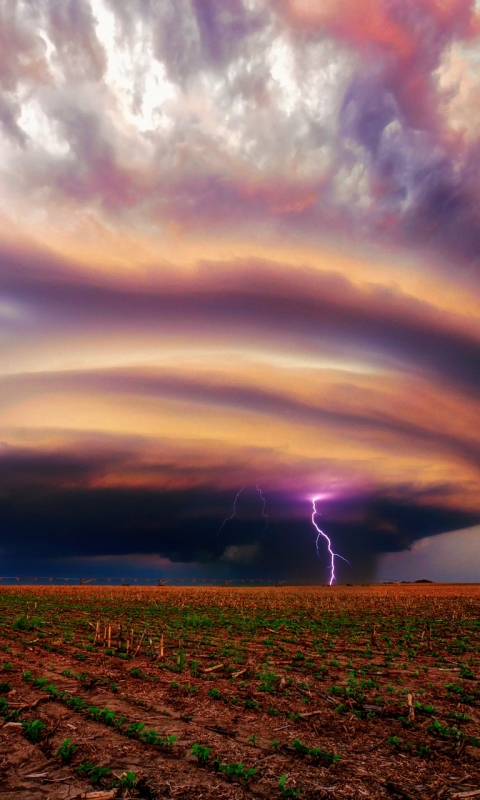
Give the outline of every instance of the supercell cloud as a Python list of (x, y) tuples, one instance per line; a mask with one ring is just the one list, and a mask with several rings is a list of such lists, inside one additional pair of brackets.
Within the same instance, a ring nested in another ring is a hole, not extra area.
[[(480, 523), (480, 17), (472, 0), (326, 0), (198, 0), (114, 3), (109, 0), (11, 0), (0, 7), (0, 549), (3, 574), (71, 573), (124, 569), (199, 576), (326, 581), (328, 563), (316, 560), (310, 501), (320, 495), (318, 519), (351, 565), (338, 564), (342, 581), (373, 579), (379, 554), (407, 550), (418, 540)], [(216, 534), (242, 485), (237, 514)], [(270, 525), (265, 533), (258, 485), (266, 498)]]

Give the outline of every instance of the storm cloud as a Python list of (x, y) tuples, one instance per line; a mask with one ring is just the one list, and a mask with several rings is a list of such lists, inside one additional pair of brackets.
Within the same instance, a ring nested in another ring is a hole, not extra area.
[[(0, 545), (5, 568), (34, 569), (36, 562), (79, 559), (156, 558), (218, 575), (323, 581), (325, 568), (315, 551), (310, 504), (318, 496), (321, 518), (350, 564), (339, 567), (342, 581), (373, 579), (377, 554), (409, 548), (418, 539), (477, 524), (480, 511), (480, 319), (479, 274), (480, 18), (473, 0), (381, 0), (325, 2), (306, 0), (204, 0), (114, 3), (109, 0), (13, 0), (0, 8)], [(240, 508), (217, 539), (216, 532), (242, 486)], [(257, 484), (266, 498), (270, 526), (264, 524)]]
[[(203, 564), (221, 575), (226, 564), (230, 576), (237, 579), (253, 575), (270, 580), (299, 580), (316, 582), (325, 578), (328, 561), (320, 549), (317, 557), (314, 530), (311, 525), (311, 502), (292, 493), (268, 493), (268, 526), (262, 516), (262, 499), (256, 487), (245, 487), (238, 497), (233, 517), (231, 493), (207, 483), (197, 487), (176, 489), (98, 485), (98, 477), (112, 471), (130, 470), (135, 457), (133, 453), (85, 454), (83, 458), (74, 453), (54, 453), (40, 458), (34, 453), (3, 453), (0, 463), (3, 490), (0, 497), (3, 538), (3, 573), (22, 572), (33, 578), (40, 562), (57, 572), (67, 565), (74, 573), (79, 561), (95, 571), (95, 559), (153, 555), (177, 564)], [(338, 565), (339, 574), (346, 581), (374, 579), (376, 557), (379, 553), (404, 549), (420, 538), (480, 522), (480, 512), (466, 512), (460, 508), (445, 508), (446, 486), (438, 496), (415, 494), (412, 487), (398, 487), (396, 495), (384, 493), (341, 494), (322, 503), (322, 520), (335, 540), (336, 547), (351, 563)], [(150, 481), (155, 471), (159, 481), (173, 469), (169, 462), (150, 467)]]

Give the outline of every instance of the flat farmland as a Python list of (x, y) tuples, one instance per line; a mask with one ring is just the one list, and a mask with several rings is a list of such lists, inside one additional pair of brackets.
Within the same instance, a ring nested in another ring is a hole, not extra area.
[(55, 587), (1, 588), (0, 595), (0, 790), (1, 800), (138, 797), (155, 799), (290, 798), (445, 798), (480, 797), (480, 586), (410, 585), (406, 586), (307, 588), (71, 588)]

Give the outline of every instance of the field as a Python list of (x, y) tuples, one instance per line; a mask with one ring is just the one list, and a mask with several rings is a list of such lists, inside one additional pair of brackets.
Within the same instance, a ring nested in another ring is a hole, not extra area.
[(0, 595), (0, 792), (1, 800), (134, 797), (190, 800), (234, 798), (407, 798), (455, 798), (480, 796), (480, 587), (420, 585), (416, 586), (240, 589), (232, 588), (1, 588)]

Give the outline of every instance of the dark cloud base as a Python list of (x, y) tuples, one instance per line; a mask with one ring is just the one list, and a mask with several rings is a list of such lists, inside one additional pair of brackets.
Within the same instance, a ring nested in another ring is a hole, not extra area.
[[(41, 484), (32, 480), (32, 463), (25, 462), (24, 482), (17, 480), (8, 489), (5, 485), (0, 497), (2, 570), (8, 573), (29, 561), (42, 563), (47, 570), (57, 574), (59, 560), (154, 554), (183, 565), (200, 564), (211, 574), (212, 568), (220, 576), (301, 582), (325, 582), (329, 563), (315, 552), (315, 533), (310, 520), (312, 510), (309, 500), (267, 493), (268, 529), (261, 514), (262, 502), (254, 487), (246, 489), (239, 498), (236, 515), (218, 532), (223, 520), (231, 515), (234, 494), (209, 487), (173, 491), (125, 488), (65, 487), (49, 461), (45, 466), (48, 479)], [(416, 539), (470, 526), (480, 522), (480, 515), (456, 509), (445, 509), (438, 503), (400, 494), (396, 497), (375, 495), (322, 502), (318, 522), (332, 538), (336, 550), (350, 561), (350, 566), (338, 561), (338, 577), (343, 582), (373, 580), (377, 554), (408, 548)], [(101, 572), (102, 566), (97, 564), (94, 572)], [(35, 466), (38, 475), (40, 465), (38, 460)], [(76, 473), (70, 464), (70, 476)], [(120, 570), (125, 573), (125, 561)], [(78, 467), (76, 477), (83, 471)]]

